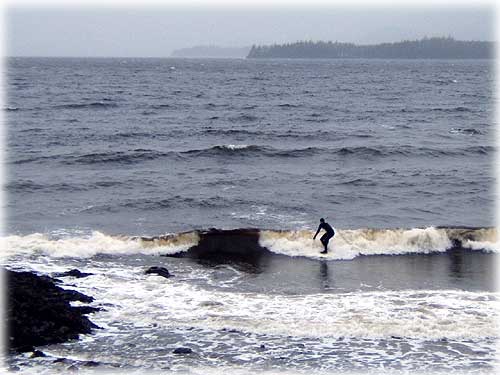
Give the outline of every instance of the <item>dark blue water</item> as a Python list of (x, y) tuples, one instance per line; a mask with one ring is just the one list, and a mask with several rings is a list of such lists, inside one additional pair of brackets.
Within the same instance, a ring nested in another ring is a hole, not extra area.
[(61, 230), (100, 230), (108, 233), (153, 234), (211, 227), (232, 228), (248, 226), (281, 229), (312, 228), (320, 216), (327, 216), (335, 225), (346, 228), (426, 227), (430, 225), (492, 226), (494, 201), (493, 67), (489, 61), (292, 60), (75, 59), (11, 58), (7, 62), (7, 179), (8, 233), (27, 233)]

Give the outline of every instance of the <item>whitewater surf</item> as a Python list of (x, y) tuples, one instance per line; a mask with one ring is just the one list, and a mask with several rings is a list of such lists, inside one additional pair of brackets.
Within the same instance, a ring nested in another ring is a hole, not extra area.
[[(102, 328), (78, 341), (50, 346), (44, 350), (49, 357), (31, 364), (56, 371), (64, 367), (50, 362), (61, 357), (77, 366), (89, 358), (99, 362), (102, 369), (111, 369), (118, 364), (130, 370), (144, 368), (150, 360), (180, 372), (188, 362), (191, 368), (205, 369), (207, 358), (213, 358), (233, 370), (251, 363), (253, 368), (263, 370), (279, 354), (288, 368), (299, 369), (302, 364), (352, 371), (352, 366), (401, 366), (406, 369), (429, 370), (475, 366), (486, 369), (494, 363), (494, 350), (497, 340), (498, 293), (495, 288), (493, 261), (498, 249), (496, 228), (438, 228), (430, 227), (405, 229), (337, 229), (330, 253), (325, 257), (320, 256), (321, 244), (312, 240), (313, 230), (262, 230), (254, 229), (204, 230), (148, 237), (105, 234), (101, 232), (77, 233), (64, 232), (3, 237), (3, 263), (10, 269), (27, 269), (43, 275), (58, 275), (63, 271), (76, 268), (91, 274), (85, 278), (63, 277), (63, 285), (94, 297), (93, 307), (100, 310), (90, 316), (92, 322)], [(149, 266), (167, 267), (173, 276), (168, 279), (144, 274)], [(183, 359), (171, 352), (176, 348), (187, 346), (197, 354)], [(338, 357), (338, 352), (345, 352), (347, 357)], [(422, 355), (428, 362), (422, 366)], [(152, 341), (157, 349), (151, 350)], [(20, 356), (13, 364), (21, 362)]]
[[(4, 257), (16, 253), (32, 253), (41, 252), (54, 257), (90, 257), (100, 254), (116, 255), (125, 254), (138, 254), (187, 256), (195, 252), (249, 255), (253, 253), (267, 251), (271, 253), (295, 257), (320, 258), (321, 243), (312, 239), (314, 231), (306, 230), (278, 230), (244, 228), (230, 230), (210, 229), (146, 237), (142, 236), (108, 235), (95, 230), (85, 234), (77, 234), (69, 232), (42, 234), (38, 233), (22, 236), (17, 235), (1, 238), (7, 252), (2, 253)], [(364, 255), (389, 255), (422, 254), (447, 251), (454, 248), (461, 248), (473, 251), (496, 252), (500, 250), (496, 228), (481, 228), (429, 227), (427, 228), (393, 229), (337, 229), (335, 238), (331, 241), (332, 249), (330, 253), (322, 257), (333, 260), (347, 260)]]

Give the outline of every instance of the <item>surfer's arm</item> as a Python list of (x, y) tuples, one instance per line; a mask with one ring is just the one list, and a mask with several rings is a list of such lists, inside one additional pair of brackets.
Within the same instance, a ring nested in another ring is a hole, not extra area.
[(317, 230), (316, 234), (314, 235), (313, 240), (315, 240), (316, 236), (317, 236), (321, 229), (321, 225), (320, 225)]

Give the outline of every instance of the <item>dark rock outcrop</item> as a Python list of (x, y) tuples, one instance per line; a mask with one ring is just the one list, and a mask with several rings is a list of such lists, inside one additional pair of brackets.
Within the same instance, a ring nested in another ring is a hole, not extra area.
[(177, 354), (190, 354), (192, 353), (192, 349), (183, 347), (178, 347), (180, 348), (176, 348), (172, 353)]
[(67, 363), (71, 362), (66, 358), (61, 357), (54, 359), (52, 363)]
[(92, 273), (86, 273), (82, 272), (77, 269), (73, 269), (68, 271), (60, 273), (55, 273), (54, 276), (57, 277), (65, 277), (69, 276), (77, 278), (81, 278), (93, 275)]
[(34, 346), (44, 345), (64, 342), (73, 339), (77, 339), (79, 334), (91, 334), (92, 328), (99, 328), (83, 315), (81, 308), (71, 306), (70, 301), (92, 302), (93, 298), (72, 290), (65, 290), (55, 285), (54, 280), (46, 276), (40, 276), (30, 272), (17, 272), (5, 270), (7, 286), (7, 332), (8, 336), (7, 345), (9, 350), (18, 352), (33, 351)]
[(47, 355), (41, 351), (37, 350), (34, 350), (31, 356), (30, 357), (30, 358), (34, 358), (47, 357)]
[(77, 306), (73, 308), (77, 309), (81, 314), (83, 314), (84, 315), (94, 313), (102, 310), (99, 308), (94, 307), (90, 306)]
[(95, 361), (85, 361), (84, 363), (83, 361), (83, 366), (88, 367), (96, 367), (100, 365), (100, 363)]
[(165, 267), (160, 267), (155, 266), (151, 267), (145, 271), (145, 274), (156, 274), (163, 277), (168, 278), (169, 278), (172, 276), (169, 272)]

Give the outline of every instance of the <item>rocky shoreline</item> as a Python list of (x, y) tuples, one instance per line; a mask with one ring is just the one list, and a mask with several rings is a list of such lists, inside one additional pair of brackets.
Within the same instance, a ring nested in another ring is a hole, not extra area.
[(8, 270), (4, 270), (7, 291), (6, 296), (7, 309), (5, 318), (6, 322), (7, 336), (6, 345), (9, 352), (16, 353), (34, 351), (36, 346), (60, 343), (79, 338), (79, 334), (88, 334), (99, 327), (90, 321), (86, 315), (99, 309), (89, 306), (71, 306), (70, 302), (77, 301), (84, 303), (91, 303), (94, 298), (72, 290), (66, 290), (56, 285), (59, 280), (46, 276), (38, 275), (32, 272), (19, 272)]

